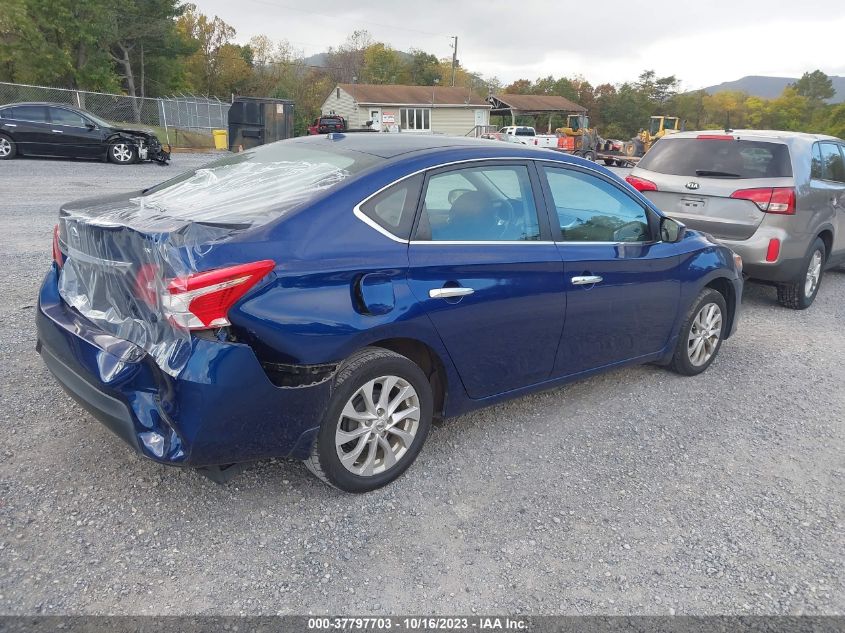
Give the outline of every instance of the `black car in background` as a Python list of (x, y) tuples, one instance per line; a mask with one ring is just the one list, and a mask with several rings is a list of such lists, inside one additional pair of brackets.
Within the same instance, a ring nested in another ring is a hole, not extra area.
[(0, 107), (0, 160), (10, 159), (18, 155), (59, 156), (65, 157), (105, 159), (118, 164), (131, 164), (146, 160), (150, 160), (165, 164), (170, 158), (170, 147), (164, 148), (153, 133), (140, 130), (120, 128), (88, 112), (67, 105), (41, 102), (10, 104)]

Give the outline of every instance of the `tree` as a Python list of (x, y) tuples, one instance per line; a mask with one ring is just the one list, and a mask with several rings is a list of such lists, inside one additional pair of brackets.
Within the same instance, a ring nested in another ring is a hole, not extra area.
[(408, 72), (410, 76), (410, 82), (415, 85), (432, 85), (435, 79), (439, 77), (439, 63), (437, 57), (424, 51), (417, 49), (411, 49), (410, 54), (410, 60), (408, 66)]
[[(144, 98), (147, 94), (148, 67), (151, 63), (159, 75), (164, 75), (164, 69), (177, 56), (190, 50), (184, 39), (178, 37), (174, 20), (181, 16), (184, 9), (177, 0), (111, 0), (111, 11), (110, 54), (120, 72), (120, 76), (124, 83), (128, 96)], [(139, 121), (143, 101), (132, 99), (134, 120)]]
[(351, 83), (356, 77), (360, 82), (364, 65), (364, 52), (373, 42), (369, 33), (365, 30), (356, 30), (337, 48), (329, 47), (326, 57), (328, 71), (335, 83)]
[(210, 95), (239, 91), (246, 79), (251, 73), (252, 53), (250, 49), (233, 43), (236, 30), (216, 15), (212, 18), (198, 12), (195, 5), (186, 5), (185, 12), (177, 19), (177, 27), (184, 36), (195, 42), (197, 49), (187, 60), (186, 67), (189, 86), (195, 91)]
[(87, 0), (83, 3), (72, 0), (6, 0), (0, 14), (0, 77), (13, 81), (42, 84), (73, 88), (85, 87), (104, 90), (116, 89), (118, 85), (108, 51), (110, 40), (110, 0)]
[(792, 85), (798, 95), (805, 97), (813, 103), (818, 104), (825, 100), (833, 98), (835, 94), (832, 81), (826, 74), (818, 69), (812, 72), (805, 72), (802, 76), (796, 83)]
[(403, 84), (408, 81), (409, 75), (407, 66), (397, 51), (382, 43), (378, 42), (367, 47), (364, 52), (364, 66), (362, 70), (363, 82), (377, 84)]

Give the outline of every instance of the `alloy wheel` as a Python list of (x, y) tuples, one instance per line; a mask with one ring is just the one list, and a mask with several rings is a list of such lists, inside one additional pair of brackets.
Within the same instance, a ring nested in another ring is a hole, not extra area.
[(112, 153), (114, 157), (117, 161), (122, 163), (129, 162), (132, 157), (132, 152), (129, 146), (125, 144), (121, 143), (112, 146)]
[(805, 279), (804, 293), (807, 298), (812, 297), (817, 288), (821, 274), (822, 264), (822, 253), (818, 250), (816, 250), (811, 257), (808, 267)]
[(346, 403), (338, 421), (335, 437), (337, 455), (344, 467), (355, 475), (368, 477), (382, 473), (394, 467), (407, 453), (414, 441), (420, 425), (420, 401), (417, 392), (409, 382), (397, 376), (383, 376), (369, 381), (359, 388)]
[(722, 323), (722, 310), (716, 303), (707, 303), (700, 309), (692, 323), (688, 338), (688, 356), (691, 363), (696, 366), (702, 366), (710, 360), (715, 352), (721, 335)]
[(0, 157), (4, 157), (8, 156), (11, 152), (12, 148), (11, 143), (5, 138), (0, 138)]

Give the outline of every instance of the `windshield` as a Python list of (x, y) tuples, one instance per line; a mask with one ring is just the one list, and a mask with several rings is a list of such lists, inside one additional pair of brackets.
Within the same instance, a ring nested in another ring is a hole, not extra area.
[(788, 148), (784, 144), (759, 141), (666, 137), (654, 145), (639, 162), (638, 167), (655, 172), (672, 175), (723, 178), (779, 178), (792, 176), (792, 172)]
[(101, 127), (119, 127), (119, 125), (115, 123), (107, 121), (99, 117), (98, 117), (87, 111), (83, 111), (85, 116), (98, 126)]
[(651, 135), (655, 135), (659, 132), (660, 128), (661, 119), (658, 117), (653, 117), (650, 121), (650, 127), (649, 131)]

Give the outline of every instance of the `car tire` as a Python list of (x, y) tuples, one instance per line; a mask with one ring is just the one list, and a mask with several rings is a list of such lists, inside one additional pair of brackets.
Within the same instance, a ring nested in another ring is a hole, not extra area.
[(124, 165), (133, 164), (137, 162), (138, 156), (137, 148), (132, 144), (125, 141), (116, 141), (109, 144), (108, 153), (108, 160), (113, 163)]
[(728, 317), (726, 302), (722, 294), (711, 288), (706, 288), (701, 291), (692, 304), (682, 325), (673, 357), (669, 367), (677, 373), (687, 376), (697, 375), (706, 370), (717, 356), (724, 338)]
[[(334, 379), (333, 392), (310, 455), (305, 464), (310, 471), (325, 483), (344, 491), (354, 493), (368, 492), (386, 485), (400, 476), (416, 459), (430, 430), (433, 407), (433, 396), (429, 380), (419, 366), (407, 358), (386, 349), (367, 347), (354, 354), (340, 366)], [(393, 415), (405, 413), (395, 423)], [(338, 445), (346, 437), (350, 441)]]
[(827, 254), (825, 244), (819, 237), (815, 239), (801, 269), (803, 271), (794, 281), (777, 285), (777, 297), (780, 304), (791, 309), (800, 310), (808, 308), (814, 301), (823, 278), (825, 262)]
[(14, 158), (17, 153), (16, 143), (8, 136), (4, 134), (0, 134), (0, 160), (6, 160)]

